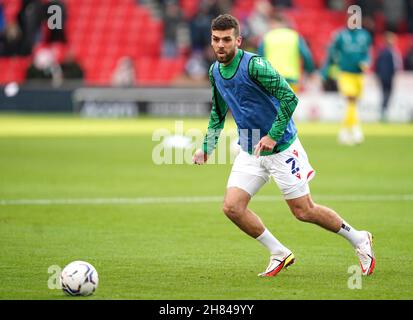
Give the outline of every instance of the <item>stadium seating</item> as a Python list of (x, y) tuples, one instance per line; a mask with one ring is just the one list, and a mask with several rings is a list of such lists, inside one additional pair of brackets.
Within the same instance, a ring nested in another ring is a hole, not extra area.
[(179, 3), (186, 18), (189, 19), (195, 16), (198, 10), (199, 5), (199, 1), (187, 0), (180, 0)]
[(69, 41), (75, 52), (77, 59), (84, 66), (86, 77), (86, 83), (94, 85), (108, 85), (117, 62), (122, 56), (130, 56), (136, 63), (136, 70), (139, 82), (141, 71), (141, 59), (148, 57), (159, 59), (162, 42), (162, 22), (152, 17), (148, 9), (138, 5), (132, 0), (91, 0), (86, 2), (79, 0), (70, 0), (68, 10), (69, 17), (68, 26)]
[(320, 67), (325, 58), (329, 44), (335, 31), (345, 26), (346, 12), (338, 12), (325, 9), (314, 9), (314, 8), (303, 10), (296, 8), (285, 11), (287, 16), (288, 16), (296, 30), (301, 34), (308, 44), (312, 52), (316, 65)]
[(234, 6), (232, 10), (232, 14), (237, 17), (240, 21), (244, 21), (249, 15), (253, 10), (255, 5), (256, 0), (235, 0), (234, 2)]
[(325, 0), (314, 0), (310, 1), (306, 0), (293, 0), (293, 6), (298, 9), (305, 9), (303, 10), (312, 9), (317, 9), (319, 10), (324, 8), (325, 6)]
[(5, 58), (0, 58), (0, 84), (5, 84), (11, 82), (16, 82), (20, 83), (24, 81), (26, 72), (30, 62), (30, 58), (20, 57), (10, 57)]
[[(63, 59), (65, 50), (69, 48), (73, 51), (78, 61), (84, 69), (86, 83), (90, 85), (110, 85), (112, 74), (119, 59), (124, 56), (130, 56), (135, 63), (138, 85), (168, 85), (183, 72), (185, 61), (183, 56), (165, 59), (161, 57), (161, 52), (164, 26), (162, 20), (154, 17), (148, 8), (133, 0), (67, 0), (67, 28), (68, 44), (66, 48), (61, 46), (56, 48), (59, 62)], [(325, 7), (325, 0), (292, 0), (293, 7), (285, 11), (294, 26), (307, 42), (313, 54), (316, 64), (319, 68), (325, 58), (328, 46), (335, 31), (345, 25), (346, 13), (329, 10)], [(12, 81), (23, 82), (26, 69), (33, 57), (15, 57), (13, 58), (0, 58), (0, 84), (4, 84)], [(232, 13), (243, 22), (254, 9), (255, 3), (259, 0), (235, 0)], [(5, 17), (8, 24), (15, 21), (22, 0), (8, 0), (4, 1)], [(186, 19), (193, 18), (199, 7), (199, 1), (187, 0), (178, 0)], [(411, 35), (400, 35), (398, 43), (401, 54), (405, 54), (411, 42)], [(384, 29), (384, 19), (382, 14), (377, 14), (375, 18), (376, 26), (381, 33)], [(382, 45), (382, 36), (380, 33), (375, 40), (375, 48)]]
[[(174, 61), (162, 60), (160, 55), (163, 38), (163, 23), (153, 17), (147, 8), (139, 5), (133, 0), (66, 0), (68, 17), (67, 26), (67, 33), (69, 45), (74, 52), (77, 59), (85, 71), (85, 82), (91, 85), (109, 85), (111, 77), (117, 62), (122, 56), (129, 56), (134, 60), (139, 84), (145, 84), (146, 79), (151, 85), (155, 80), (160, 83), (166, 84), (173, 80), (173, 76), (182, 72), (183, 65), (181, 60)], [(12, 81), (22, 82), (24, 78), (24, 73), (30, 59), (30, 58), (0, 58), (1, 69), (8, 72), (2, 72), (0, 84)], [(18, 10), (19, 0), (7, 1), (6, 10), (7, 22), (15, 21)], [(146, 71), (149, 67), (151, 73), (157, 73), (157, 65), (167, 69), (160, 72), (165, 77), (161, 79), (155, 76), (149, 77)], [(151, 62), (145, 67), (143, 62)], [(14, 61), (25, 61), (21, 64)], [(59, 56), (60, 61), (63, 56)]]
[(4, 12), (5, 16), (6, 23), (9, 23), (15, 21), (19, 10), (21, 5), (21, 0), (10, 0), (6, 1), (3, 1)]

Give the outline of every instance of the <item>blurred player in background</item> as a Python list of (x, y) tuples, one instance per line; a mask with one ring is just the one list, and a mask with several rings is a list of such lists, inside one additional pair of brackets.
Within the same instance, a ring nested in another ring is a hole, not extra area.
[(342, 126), (339, 133), (338, 140), (340, 143), (348, 145), (361, 144), (364, 140), (364, 136), (360, 124), (357, 108), (357, 103), (363, 91), (363, 73), (367, 71), (371, 63), (370, 52), (370, 48), (372, 44), (372, 39), (368, 31), (362, 28), (346, 28), (336, 34), (329, 49), (326, 61), (321, 71), (322, 78), (326, 80), (329, 67), (333, 64), (337, 64), (340, 70), (338, 77), (338, 88), (341, 95), (346, 98), (346, 111)]
[(274, 276), (281, 270), (294, 262), (294, 254), (277, 239), (265, 226), (259, 217), (247, 207), (251, 199), (272, 176), (283, 194), (290, 209), (297, 219), (316, 224), (326, 229), (343, 236), (353, 245), (358, 255), (363, 275), (372, 274), (375, 264), (375, 260), (372, 248), (372, 235), (366, 231), (357, 231), (341, 218), (331, 209), (314, 203), (311, 197), (308, 183), (313, 177), (315, 173), (297, 136), (297, 131), (292, 115), (298, 103), (298, 99), (284, 78), (277, 73), (266, 59), (240, 49), (241, 41), (239, 23), (233, 16), (226, 14), (219, 16), (212, 21), (211, 29), (212, 33), (211, 42), (217, 61), (211, 65), (209, 73), (213, 96), (212, 107), (207, 134), (205, 138), (203, 148), (196, 151), (193, 157), (194, 164), (203, 164), (214, 150), (225, 121), (226, 115), (230, 108), (238, 128), (241, 150), (234, 162), (228, 182), (224, 201), (223, 210), (227, 217), (248, 235), (256, 239), (270, 251), (270, 262), (267, 268), (260, 276)]
[(282, 14), (277, 13), (272, 15), (271, 22), (271, 30), (266, 33), (258, 49), (258, 53), (269, 61), (274, 69), (276, 69), (287, 81), (294, 92), (298, 92), (298, 88), (301, 72), (301, 61), (303, 61), (303, 68), (307, 73), (311, 74), (315, 69), (312, 55), (305, 41), (296, 31), (289, 27), (288, 22)]
[(395, 34), (391, 32), (386, 32), (384, 40), (385, 40), (385, 46), (381, 49), (377, 55), (375, 66), (375, 72), (380, 82), (381, 86), (382, 95), (381, 112), (381, 120), (386, 121), (388, 117), (388, 106), (390, 98), (393, 88), (393, 81), (397, 71), (402, 69), (402, 59), (400, 55), (395, 46), (397, 39)]

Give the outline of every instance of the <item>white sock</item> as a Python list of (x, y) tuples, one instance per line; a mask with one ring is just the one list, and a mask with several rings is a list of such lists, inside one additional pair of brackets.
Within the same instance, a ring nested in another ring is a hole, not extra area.
[(346, 222), (344, 220), (340, 229), (337, 233), (344, 237), (345, 238), (351, 243), (353, 247), (357, 247), (364, 239), (364, 237), (365, 237), (363, 233), (355, 229)]
[(289, 251), (289, 250), (280, 243), (273, 235), (268, 229), (265, 229), (263, 233), (258, 237), (255, 239), (257, 240), (261, 243), (269, 250), (271, 254), (282, 254)]

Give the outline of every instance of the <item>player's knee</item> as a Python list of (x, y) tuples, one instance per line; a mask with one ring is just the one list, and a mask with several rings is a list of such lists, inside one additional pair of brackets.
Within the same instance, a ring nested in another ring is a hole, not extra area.
[(225, 215), (232, 220), (235, 219), (241, 215), (243, 210), (242, 209), (240, 206), (234, 203), (230, 202), (224, 202), (223, 207), (222, 209)]
[(314, 211), (312, 207), (307, 205), (299, 205), (291, 207), (291, 210), (295, 217), (299, 220), (305, 222), (311, 222), (313, 221), (313, 217)]

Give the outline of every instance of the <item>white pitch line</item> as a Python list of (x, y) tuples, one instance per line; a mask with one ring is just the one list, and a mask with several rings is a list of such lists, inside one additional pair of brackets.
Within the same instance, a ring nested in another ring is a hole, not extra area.
[[(38, 205), (98, 205), (115, 204), (124, 205), (131, 204), (135, 205), (150, 204), (180, 204), (203, 203), (208, 203), (223, 202), (223, 196), (188, 196), (186, 197), (149, 197), (127, 198), (83, 198), (61, 199), (12, 199), (8, 200), (4, 199), (0, 199), (0, 206)], [(400, 194), (398, 195), (313, 195), (313, 198), (317, 201), (359, 202), (386, 202), (409, 201), (413, 201), (413, 194)], [(255, 196), (253, 199), (254, 202), (266, 202), (283, 201), (282, 196)]]

